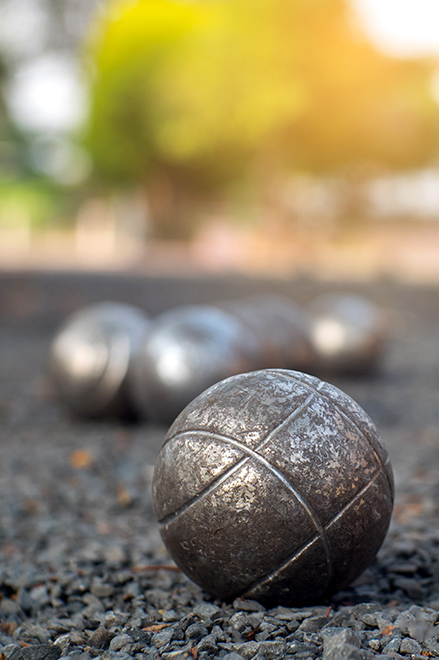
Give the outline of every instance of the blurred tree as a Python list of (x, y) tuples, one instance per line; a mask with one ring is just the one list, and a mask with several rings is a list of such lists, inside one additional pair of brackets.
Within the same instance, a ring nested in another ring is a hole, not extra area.
[(91, 108), (88, 141), (98, 176), (109, 183), (143, 182), (146, 186), (157, 233), (175, 235), (191, 229), (197, 200), (202, 200), (249, 176), (262, 188), (268, 189), (284, 169), (322, 173), (354, 172), (356, 181), (374, 166), (397, 168), (416, 166), (429, 160), (437, 151), (437, 111), (428, 93), (428, 64), (397, 61), (376, 52), (359, 31), (344, 0), (162, 0), (116, 1), (99, 21), (89, 41), (88, 53), (91, 66)]
[(0, 54), (0, 180), (7, 181), (23, 174), (27, 169), (25, 154), (25, 138), (15, 126), (12, 120), (6, 101), (5, 89), (8, 81), (9, 73), (8, 67), (4, 58)]

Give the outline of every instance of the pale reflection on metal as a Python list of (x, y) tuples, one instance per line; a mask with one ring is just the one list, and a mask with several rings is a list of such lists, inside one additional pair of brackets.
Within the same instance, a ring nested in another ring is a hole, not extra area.
[(149, 319), (143, 311), (126, 304), (109, 302), (104, 302), (84, 307), (69, 317), (52, 342), (49, 367), (58, 397), (76, 414), (87, 417), (98, 417), (108, 415), (123, 415), (132, 413), (127, 388), (127, 377), (130, 367), (133, 351), (149, 327)]
[(315, 357), (310, 338), (310, 321), (307, 311), (301, 308), (286, 297), (270, 295), (255, 295), (239, 300), (223, 302), (221, 306), (239, 318), (258, 342), (258, 348), (254, 361), (254, 368), (290, 368), (307, 371), (312, 369), (315, 361)]
[(323, 371), (338, 373), (364, 373), (372, 370), (377, 367), (384, 352), (388, 333), (388, 323), (384, 311), (370, 301), (358, 295), (333, 293), (320, 296), (313, 301), (309, 308), (311, 315), (311, 339), (315, 350), (318, 367)]
[(151, 330), (137, 350), (131, 374), (131, 392), (139, 414), (146, 418), (158, 421), (171, 422), (191, 400), (209, 386), (226, 377), (251, 369), (250, 353), (252, 341), (243, 325), (230, 314), (215, 307), (199, 305), (176, 307), (158, 317), (151, 323)]
[(315, 377), (295, 371), (271, 369), (237, 375), (218, 383), (201, 394), (179, 415), (170, 428), (156, 463), (153, 482), (154, 507), (164, 543), (179, 567), (196, 583), (216, 597), (227, 600), (241, 596), (270, 604), (301, 605), (320, 602), (355, 580), (373, 560), (387, 532), (392, 510), (394, 491), (392, 470), (387, 452), (372, 422), (360, 406), (339, 389)]

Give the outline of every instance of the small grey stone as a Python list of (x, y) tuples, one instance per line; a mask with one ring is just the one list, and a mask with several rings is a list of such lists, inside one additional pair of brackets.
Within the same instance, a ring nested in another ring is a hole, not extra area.
[(214, 625), (211, 630), (210, 634), (214, 636), (217, 643), (218, 642), (224, 642), (225, 640), (225, 634), (223, 629), (218, 625)]
[(148, 589), (145, 593), (146, 600), (155, 607), (159, 609), (171, 609), (171, 602), (170, 593), (161, 589)]
[(21, 645), (13, 643), (12, 643), (3, 647), (2, 652), (1, 650), (3, 657), (4, 655), (5, 660), (9, 660), (12, 656), (12, 655), (18, 651), (21, 651)]
[(436, 639), (431, 638), (433, 639), (430, 639), (424, 640), (423, 645), (425, 649), (426, 650), (431, 653), (437, 656), (439, 656), (439, 644)]
[(105, 627), (119, 626), (123, 626), (128, 620), (130, 615), (126, 612), (122, 612), (109, 610), (105, 614)]
[(197, 642), (203, 638), (203, 637), (207, 636), (208, 632), (207, 628), (201, 623), (193, 623), (186, 629), (185, 634), (187, 639), (193, 640)]
[(314, 657), (318, 649), (316, 645), (306, 643), (298, 641), (293, 641), (286, 644), (286, 652), (293, 655), (295, 657), (302, 657), (307, 655), (309, 657)]
[(210, 634), (201, 639), (197, 646), (198, 653), (205, 652), (210, 653), (210, 654), (214, 653), (218, 649), (217, 644), (215, 636)]
[(162, 621), (165, 622), (171, 622), (180, 620), (181, 616), (173, 609), (169, 610), (167, 610), (162, 613)]
[(286, 655), (288, 644), (283, 641), (265, 641), (260, 644), (260, 649), (262, 656), (268, 660), (274, 660), (278, 658), (282, 658)]
[(69, 634), (70, 643), (72, 644), (76, 644), (81, 645), (84, 641), (83, 635), (78, 631), (74, 630), (72, 630)]
[(151, 639), (151, 633), (135, 627), (130, 628), (126, 628), (124, 633), (128, 634), (135, 643), (141, 643), (145, 645), (148, 645)]
[(286, 628), (289, 633), (295, 632), (299, 627), (300, 626), (299, 622), (295, 619), (291, 619), (290, 621), (286, 622)]
[[(271, 633), (277, 630), (278, 628), (279, 627), (265, 620), (264, 620), (259, 624), (259, 629), (264, 632)], [(250, 621), (250, 625), (252, 625), (251, 623)]]
[(57, 660), (61, 655), (61, 649), (53, 644), (40, 644), (22, 648), (11, 655), (9, 660)]
[(54, 642), (54, 644), (60, 648), (63, 654), (65, 652), (70, 645), (70, 637), (69, 633), (68, 633), (58, 637)]
[(22, 616), (21, 608), (18, 602), (14, 600), (7, 598), (3, 598), (0, 603), (0, 613), (3, 613), (4, 615), (21, 613)]
[(393, 653), (395, 652), (399, 652), (401, 644), (401, 639), (394, 637), (382, 648), (382, 652), (385, 654)]
[(297, 620), (301, 621), (306, 618), (308, 618), (314, 615), (314, 612), (311, 610), (301, 610), (299, 609), (294, 612), (294, 616)]
[(38, 625), (26, 622), (23, 626), (24, 630), (28, 633), (29, 636), (36, 639), (41, 643), (47, 643), (50, 641), (51, 637), (50, 633), (45, 629)]
[(160, 648), (167, 645), (171, 640), (173, 636), (173, 631), (172, 627), (169, 627), (157, 632), (152, 636), (151, 640), (151, 644), (157, 648)]
[(267, 609), (260, 603), (254, 600), (246, 599), (241, 599), (239, 598), (234, 600), (233, 605), (234, 608), (239, 611), (254, 612), (263, 612)]
[(4, 633), (0, 630), (0, 648), (3, 647), (8, 646), (8, 645), (13, 643), (14, 640), (13, 639), (11, 636)]
[(302, 618), (296, 610), (282, 606), (277, 607), (272, 609), (267, 613), (276, 618), (280, 620), (286, 621), (297, 620), (298, 618)]
[(323, 660), (363, 660), (363, 654), (359, 649), (360, 644), (358, 638), (352, 630), (344, 629), (338, 635), (328, 636), (324, 638), (324, 645)]
[(160, 656), (161, 660), (187, 660), (188, 655), (187, 652), (183, 652), (182, 650), (178, 650), (174, 651), (171, 651), (162, 653)]
[(109, 631), (105, 628), (100, 626), (93, 632), (88, 641), (89, 645), (92, 647), (100, 649), (104, 649), (108, 648), (110, 643), (114, 636), (113, 632)]
[(244, 660), (243, 656), (242, 656), (238, 653), (234, 651), (232, 651), (232, 652), (225, 655), (222, 660)]
[(35, 601), (31, 597), (28, 590), (23, 587), (19, 588), (18, 596), (17, 600), (19, 607), (25, 611), (30, 611), (35, 605)]
[(378, 615), (377, 611), (372, 613), (365, 613), (361, 616), (360, 620), (361, 620), (369, 626), (372, 627), (378, 628)]
[(133, 643), (133, 638), (128, 634), (120, 634), (122, 635), (117, 635), (112, 638), (109, 646), (110, 650), (119, 651), (125, 646)]
[(131, 599), (136, 598), (140, 593), (140, 585), (136, 582), (135, 581), (131, 581), (125, 585), (123, 592), (124, 599), (128, 600)]
[(252, 640), (237, 646), (237, 652), (246, 660), (251, 660), (258, 652), (260, 648), (260, 644), (253, 640)]
[(196, 604), (193, 609), (193, 613), (197, 616), (204, 620), (210, 619), (210, 618), (219, 612), (221, 612), (221, 608), (211, 603), (204, 601), (199, 602), (201, 603)]
[(249, 615), (243, 612), (237, 612), (230, 618), (229, 623), (230, 627), (237, 631), (242, 633), (247, 630), (250, 631), (253, 627), (250, 620)]
[(114, 593), (114, 588), (111, 584), (98, 581), (93, 581), (90, 592), (91, 591), (92, 595), (96, 596), (98, 599), (110, 596)]
[(43, 606), (50, 604), (50, 596), (46, 586), (43, 583), (42, 585), (38, 585), (34, 587), (30, 590), (29, 595), (31, 599), (34, 603), (34, 605)]
[(422, 654), (422, 646), (416, 640), (406, 637), (402, 639), (400, 644), (400, 648), (395, 650), (399, 650), (401, 654), (411, 655)]
[(320, 630), (328, 621), (327, 617), (318, 616), (314, 616), (303, 620), (298, 629), (305, 632), (316, 632)]
[(321, 630), (320, 634), (324, 641), (325, 647), (333, 642), (330, 640), (335, 640), (334, 644), (335, 643), (339, 645), (346, 644), (350, 644), (359, 648), (360, 648), (360, 640), (359, 636), (355, 631), (348, 629), (341, 629), (337, 627), (328, 627)]

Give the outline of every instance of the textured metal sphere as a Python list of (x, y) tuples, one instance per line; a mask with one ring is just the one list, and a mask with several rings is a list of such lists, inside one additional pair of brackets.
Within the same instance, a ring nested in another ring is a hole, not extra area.
[(338, 373), (364, 373), (370, 371), (377, 366), (385, 348), (388, 327), (384, 312), (369, 300), (357, 295), (333, 293), (320, 296), (314, 300), (310, 306), (311, 319), (311, 339), (315, 350), (317, 363), (323, 371)]
[(223, 303), (224, 307), (242, 321), (248, 329), (256, 338), (259, 345), (259, 350), (256, 368), (292, 368), (302, 370), (308, 370), (314, 363), (314, 351), (310, 340), (309, 321), (307, 312), (285, 297), (274, 295), (257, 295), (240, 300)]
[(127, 378), (134, 349), (143, 334), (147, 331), (149, 320), (146, 314), (137, 308), (121, 303), (103, 302), (84, 307), (69, 317), (52, 342), (49, 367), (51, 377), (59, 397), (74, 413), (87, 417), (98, 417), (108, 415), (123, 415), (132, 412), (127, 387)]
[(151, 331), (139, 347), (131, 374), (131, 387), (133, 399), (136, 403), (139, 414), (154, 421), (171, 422), (191, 400), (209, 386), (231, 375), (247, 371), (251, 368), (248, 346), (251, 339), (242, 324), (230, 314), (215, 307), (200, 305), (176, 307), (153, 320), (151, 327)]
[(320, 601), (349, 584), (372, 562), (387, 532), (393, 504), (393, 477), (388, 455), (370, 418), (352, 399), (336, 387), (309, 375), (289, 370), (262, 370), (232, 377), (214, 385), (194, 400), (175, 421), (169, 431), (156, 463), (153, 485), (154, 506), (164, 544), (179, 567), (197, 584), (219, 598), (227, 599), (241, 596), (275, 604), (298, 605)]

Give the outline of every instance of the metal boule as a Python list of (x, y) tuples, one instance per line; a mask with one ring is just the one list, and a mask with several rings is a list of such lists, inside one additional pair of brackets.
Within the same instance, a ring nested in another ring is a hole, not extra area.
[(250, 296), (241, 300), (228, 301), (221, 304), (229, 311), (242, 321), (258, 340), (260, 348), (257, 368), (291, 368), (299, 370), (311, 370), (314, 364), (314, 353), (310, 338), (308, 313), (293, 302), (284, 296), (266, 294)]
[(324, 372), (354, 374), (368, 373), (377, 367), (384, 353), (388, 334), (388, 320), (385, 312), (371, 301), (359, 295), (336, 293), (321, 295), (313, 301), (309, 307), (311, 318), (311, 330), (310, 335), (316, 356), (318, 367)]
[(130, 379), (132, 396), (140, 415), (152, 420), (170, 423), (192, 399), (212, 384), (229, 376), (251, 369), (252, 340), (244, 326), (228, 312), (212, 306), (195, 305), (177, 307), (162, 314), (152, 322), (150, 332), (138, 348)]
[(216, 384), (194, 399), (177, 418), (170, 428), (156, 463), (153, 482), (154, 507), (164, 545), (182, 571), (202, 588), (218, 598), (227, 600), (239, 597), (258, 600), (271, 605), (299, 606), (319, 602), (350, 584), (371, 564), (385, 537), (391, 517), (394, 492), (392, 470), (388, 455), (373, 423), (360, 406), (341, 390), (317, 378), (300, 372), (272, 369), (237, 375)]
[(52, 341), (49, 363), (49, 373), (59, 399), (71, 409), (74, 413), (84, 417), (94, 417), (128, 415), (132, 413), (132, 407), (127, 386), (127, 380), (133, 353), (137, 345), (149, 326), (149, 319), (143, 311), (131, 305), (113, 302), (102, 302), (84, 307), (73, 314), (67, 319)]

